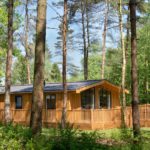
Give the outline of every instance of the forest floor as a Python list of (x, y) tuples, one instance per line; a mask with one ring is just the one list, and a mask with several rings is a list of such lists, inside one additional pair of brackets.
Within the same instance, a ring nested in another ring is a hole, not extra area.
[(85, 131), (76, 129), (72, 129), (72, 127), (68, 126), (65, 130), (60, 128), (55, 129), (53, 128), (43, 128), (42, 133), (43, 134), (33, 137), (30, 129), (19, 125), (15, 126), (11, 125), (6, 126), (0, 125), (0, 150), (6, 149), (11, 150), (65, 150), (81, 150), (79, 149), (86, 150), (149, 150), (150, 148), (150, 128), (141, 128), (141, 136), (139, 141), (136, 140), (138, 139), (133, 139), (132, 133), (132, 129), (117, 129), (105, 130), (89, 131)]
[[(136, 141), (138, 140), (133, 138), (132, 129), (129, 128), (125, 129), (120, 129), (114, 128), (116, 129), (102, 130), (98, 130), (94, 131), (88, 130), (84, 131), (80, 130), (82, 132), (87, 133), (88, 136), (93, 136), (91, 135), (97, 136), (96, 139), (96, 143), (106, 146), (106, 149), (115, 150), (150, 150), (150, 128), (141, 128), (141, 134), (140, 139), (137, 143)], [(53, 136), (57, 134), (58, 134), (58, 130), (53, 128), (49, 129), (44, 128), (43, 130), (43, 134), (46, 135)], [(86, 141), (90, 140), (85, 138)], [(103, 149), (102, 147), (101, 149)]]

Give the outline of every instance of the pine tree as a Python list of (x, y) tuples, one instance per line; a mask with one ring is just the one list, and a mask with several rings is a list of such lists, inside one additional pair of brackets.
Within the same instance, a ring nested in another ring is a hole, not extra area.
[(67, 5), (67, 0), (64, 0), (64, 10), (63, 25), (63, 66), (62, 64), (63, 71), (62, 75), (63, 81), (63, 105), (62, 114), (62, 118), (61, 122), (62, 120), (61, 124), (62, 122), (62, 126), (64, 129), (66, 125), (67, 105), (67, 87), (66, 72), (66, 64), (67, 48), (67, 38), (66, 40), (67, 36), (67, 16), (68, 12)]
[(120, 32), (121, 40), (122, 56), (122, 84), (121, 82), (122, 92), (121, 90), (122, 94), (122, 103), (121, 101), (122, 105), (122, 124), (125, 128), (125, 111), (126, 103), (125, 90), (126, 74), (126, 56), (125, 47), (124, 38), (123, 29), (122, 14), (122, 0), (119, 0), (119, 11), (118, 9), (119, 13), (119, 22)]
[(54, 82), (60, 82), (61, 80), (61, 74), (58, 66), (55, 62), (52, 66), (51, 73), (51, 80)]
[(103, 36), (102, 49), (102, 61), (101, 74), (101, 78), (104, 79), (105, 67), (105, 55), (106, 51), (105, 53), (106, 49), (105, 51), (106, 47), (106, 35), (107, 31), (108, 19), (109, 7), (108, 0), (105, 0), (105, 6), (106, 4), (105, 8), (105, 12), (104, 25), (103, 35), (101, 36)]
[(29, 0), (26, 0), (25, 9), (25, 21), (26, 19), (25, 24), (25, 48), (26, 54), (25, 58), (26, 56), (26, 60), (27, 74), (28, 84), (31, 84), (31, 78), (30, 71), (29, 56), (28, 40), (29, 25), (29, 19), (28, 8)]
[(139, 110), (138, 103), (139, 105), (138, 92), (138, 84), (137, 67), (137, 49), (136, 32), (136, 9), (137, 1), (135, 0), (130, 0), (129, 4), (130, 8), (130, 13), (131, 29), (131, 88), (132, 92), (131, 90), (132, 96), (132, 111), (133, 127), (133, 131), (134, 137), (138, 137), (140, 134), (140, 119)]
[(13, 10), (14, 2), (13, 0), (9, 0), (8, 3), (8, 48), (7, 53), (6, 68), (5, 90), (5, 122), (7, 123), (11, 122), (11, 118), (10, 105), (10, 96), (11, 80), (11, 75), (12, 59), (13, 43)]
[(45, 0), (38, 0), (37, 16), (36, 31), (36, 37), (35, 56), (35, 60), (34, 71), (34, 75), (33, 94), (31, 114), (31, 117), (30, 126), (32, 129), (32, 133), (34, 134), (38, 134), (41, 132), (42, 126), (42, 112), (44, 96), (44, 70), (45, 54), (46, 28), (46, 15), (47, 1)]

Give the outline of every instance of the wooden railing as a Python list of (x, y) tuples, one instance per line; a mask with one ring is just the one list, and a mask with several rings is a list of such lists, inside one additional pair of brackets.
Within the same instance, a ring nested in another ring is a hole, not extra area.
[[(106, 129), (120, 127), (121, 125), (121, 109), (119, 106), (118, 108), (108, 109), (97, 109), (73, 110), (68, 110), (67, 113), (67, 121), (82, 129)], [(48, 126), (53, 125), (57, 125), (57, 123), (61, 121), (61, 117), (62, 111), (60, 110), (48, 110), (44, 109), (42, 114), (43, 124)], [(25, 125), (29, 125), (30, 119), (30, 115), (31, 111), (29, 110), (22, 109), (19, 109), (15, 110), (11, 110), (12, 120), (15, 123), (20, 123)], [(141, 105), (139, 106), (140, 114), (140, 122), (142, 127), (150, 127), (150, 104), (144, 104), (146, 105)], [(132, 111), (131, 107), (127, 107), (126, 110), (126, 115), (125, 120), (126, 118), (126, 124), (128, 127), (132, 127)], [(0, 121), (3, 121), (4, 119), (4, 110), (0, 110)]]

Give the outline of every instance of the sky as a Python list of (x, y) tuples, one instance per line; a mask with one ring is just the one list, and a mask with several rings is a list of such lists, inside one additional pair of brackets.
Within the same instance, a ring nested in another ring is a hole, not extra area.
[[(63, 7), (60, 9), (59, 9), (52, 7), (52, 1), (54, 0), (48, 0), (47, 13), (47, 28), (46, 37), (47, 43), (49, 47), (51, 52), (52, 52), (52, 56), (51, 60), (54, 62), (58, 62), (62, 61), (62, 58), (60, 56), (56, 55), (55, 56), (55, 52), (58, 50), (55, 48), (55, 44), (57, 41), (56, 39), (58, 35), (57, 36), (58, 29), (57, 31), (58, 27), (60, 23), (61, 22), (56, 19), (52, 19), (58, 16), (58, 14), (61, 16), (63, 16)], [(71, 52), (69, 51), (68, 50), (68, 55), (70, 55), (72, 58), (72, 62), (78, 66), (81, 67), (81, 62), (80, 64), (82, 56), (80, 52), (77, 50), (78, 51), (73, 51), (72, 50), (71, 55), (69, 53)], [(55, 0), (55, 2), (57, 2), (60, 0)], [(53, 28), (57, 28), (57, 29), (55, 29)]]
[[(63, 14), (63, 7), (60, 7), (60, 9), (55, 8), (52, 4), (52, 2), (58, 3), (57, 2), (61, 1), (59, 0), (47, 0), (47, 22), (46, 35), (46, 39), (48, 46), (49, 49), (51, 54), (51, 60), (50, 60), (53, 64), (54, 62), (58, 63), (62, 62), (62, 57), (60, 55), (56, 54), (56, 51), (59, 51), (55, 48), (55, 44), (57, 41), (57, 39), (56, 39), (58, 35), (57, 33), (58, 31), (58, 27), (60, 23), (61, 22), (57, 19), (53, 19), (59, 16), (58, 15), (62, 16)], [(68, 50), (68, 54), (70, 58), (71, 56), (71, 62), (75, 64), (79, 67), (81, 68), (81, 60), (82, 56), (77, 49), (76, 51), (72, 51), (71, 54)], [(25, 15), (25, 9), (22, 5), (22, 7), (18, 7), (15, 11), (23, 16)], [(18, 43), (17, 41), (17, 47), (19, 47), (22, 51), (23, 55), (25, 53), (24, 48), (19, 41)], [(35, 2), (34, 5), (30, 6), (29, 9), (35, 9), (36, 9)], [(20, 32), (24, 29), (22, 28), (21, 28), (17, 31)], [(29, 13), (31, 13), (31, 10), (30, 11)], [(24, 22), (23, 25), (24, 27)], [(23, 19), (24, 21), (24, 18)], [(61, 69), (61, 66), (60, 67)]]
[[(61, 9), (55, 8), (52, 4), (52, 2), (58, 2), (61, 0), (48, 0), (47, 3), (47, 22), (46, 39), (47, 43), (51, 53), (51, 61), (52, 63), (55, 62), (57, 63), (62, 61), (62, 57), (60, 55), (56, 54), (57, 49), (55, 48), (55, 44), (57, 41), (57, 37), (58, 27), (60, 23), (60, 20), (56, 19), (53, 19), (59, 16), (63, 16), (63, 7), (59, 8)], [(73, 50), (68, 50), (68, 54), (69, 60), (70, 61), (74, 64), (80, 68), (81, 68), (81, 61), (83, 57), (83, 53), (82, 55), (79, 49), (75, 49), (72, 51)], [(91, 30), (92, 35), (94, 38), (94, 36), (99, 38), (100, 46), (101, 44), (102, 32), (103, 24), (98, 21), (94, 20), (93, 19), (93, 24), (99, 26), (99, 28), (96, 32), (93, 30)], [(75, 33), (82, 29), (81, 23), (79, 27), (79, 22), (77, 25), (73, 26), (73, 28), (75, 31)], [(25, 12), (24, 8), (19, 8), (17, 11), (22, 14), (26, 13)], [(97, 16), (100, 17), (99, 20), (102, 19), (103, 19), (103, 12), (97, 13)], [(111, 47), (115, 45), (115, 44), (111, 42), (106, 44), (109, 45), (107, 46)], [(33, 6), (33, 5), (29, 7), (36, 9), (36, 6)], [(114, 36), (116, 40), (119, 37), (115, 37), (116, 33), (114, 33), (113, 36)], [(20, 48), (22, 48), (21, 46), (20, 44)]]

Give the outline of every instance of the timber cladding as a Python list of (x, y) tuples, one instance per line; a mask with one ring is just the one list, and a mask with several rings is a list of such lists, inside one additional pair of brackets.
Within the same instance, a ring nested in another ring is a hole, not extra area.
[[(104, 81), (95, 80), (93, 81), (89, 81), (73, 83), (68, 83), (67, 102), (67, 121), (82, 129), (102, 129), (115, 127), (119, 127), (121, 119), (120, 118), (120, 88), (109, 83), (110, 82)], [(62, 109), (63, 101), (63, 94), (61, 84), (50, 84), (46, 85), (44, 94), (43, 111), (42, 117), (44, 125), (49, 126), (56, 126), (61, 120)], [(32, 88), (31, 84), (26, 86), (16, 86), (12, 88), (11, 99), (11, 111), (14, 124), (15, 123), (20, 123), (25, 125), (29, 125), (30, 119), (31, 108), (32, 96)], [(101, 107), (101, 102), (102, 100), (100, 96), (100, 91), (104, 89), (105, 91), (109, 91), (110, 95), (109, 96), (109, 100), (111, 99), (110, 105), (109, 103), (109, 108)], [(0, 93), (0, 120), (3, 121), (4, 103), (4, 93)], [(89, 101), (89, 97), (92, 98), (92, 102), (92, 106), (88, 107), (83, 107), (83, 95), (85, 96), (86, 90), (88, 94), (92, 92), (92, 96), (91, 95), (84, 97), (84, 102)], [(1, 87), (0, 91), (4, 90)], [(50, 103), (52, 99), (53, 103)], [(131, 125), (131, 121), (127, 121), (130, 123)], [(131, 117), (128, 118), (131, 120)]]
[[(77, 109), (81, 109), (81, 95), (80, 93), (72, 92), (68, 92), (67, 108), (68, 110)], [(32, 94), (30, 93), (24, 93), (20, 94), (16, 93), (18, 94), (11, 94), (11, 109), (15, 109), (15, 97), (17, 96), (21, 96), (22, 98), (22, 109), (29, 109), (31, 108)], [(46, 107), (46, 102), (45, 100), (47, 95), (56, 95), (56, 109), (62, 109), (62, 104), (63, 96), (62, 92), (46, 92), (44, 98), (43, 109), (47, 108)], [(115, 91), (111, 91), (112, 106), (113, 108), (116, 107), (120, 106), (119, 93), (120, 92)], [(100, 87), (96, 87), (95, 90), (95, 109), (99, 109), (99, 104), (100, 100), (99, 95), (99, 90), (101, 89)], [(0, 109), (4, 109), (4, 95), (0, 95)]]
[[(71, 123), (76, 127), (80, 128), (81, 129), (104, 129), (117, 128), (121, 126), (121, 108), (119, 107), (115, 107), (111, 109), (81, 109), (80, 106), (80, 102), (77, 102), (76, 105), (80, 107), (76, 107), (77, 109), (68, 109), (67, 114), (67, 121)], [(15, 109), (14, 107), (15, 99), (15, 95), (14, 93), (11, 97), (11, 111), (14, 123), (19, 123), (25, 125), (29, 125), (30, 119), (30, 111), (29, 107), (31, 106), (31, 101), (32, 95), (27, 93), (22, 95), (22, 96), (24, 100), (22, 109)], [(57, 109), (62, 105), (61, 103), (62, 93), (56, 93), (57, 101), (57, 106), (58, 108), (53, 110), (51, 109), (43, 109), (43, 114), (42, 112), (43, 118), (43, 125), (47, 127), (56, 127), (58, 122), (60, 122), (61, 118), (61, 109)], [(140, 110), (140, 122), (142, 127), (150, 127), (150, 105), (148, 104), (146, 105), (141, 105), (139, 106)], [(132, 127), (132, 111), (131, 107), (127, 107), (126, 110), (126, 123), (128, 127)], [(78, 101), (80, 96), (73, 92), (71, 93), (70, 94), (70, 98), (74, 98), (75, 97)], [(1, 95), (0, 97), (1, 107), (4, 105), (3, 99), (5, 95)], [(0, 114), (0, 119), (2, 122), (3, 118), (3, 109), (1, 109)], [(71, 103), (74, 107), (74, 103), (71, 102), (70, 104), (68, 102), (68, 108), (69, 108)]]

